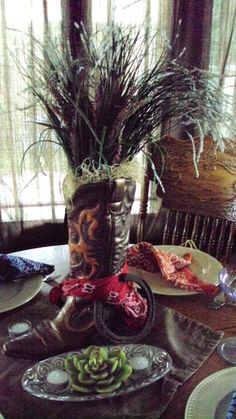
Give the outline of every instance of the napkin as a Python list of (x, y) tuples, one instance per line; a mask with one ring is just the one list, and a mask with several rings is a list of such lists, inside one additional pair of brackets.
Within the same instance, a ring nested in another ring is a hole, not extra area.
[(226, 416), (226, 419), (235, 419), (236, 417), (236, 390), (234, 390), (232, 394), (232, 396), (229, 404), (228, 409)]
[(200, 292), (212, 295), (218, 292), (218, 287), (215, 285), (206, 283), (195, 275), (190, 269), (189, 266), (192, 260), (192, 253), (186, 253), (182, 258), (172, 253), (162, 251), (151, 244), (146, 242), (140, 242), (128, 249), (127, 260), (128, 265), (134, 267), (142, 269), (153, 273), (160, 272), (165, 280), (173, 285), (173, 286), (190, 291)]
[(36, 274), (49, 274), (54, 271), (54, 266), (48, 264), (32, 261), (21, 257), (5, 254), (0, 254), (0, 282), (6, 280), (15, 280)]
[(134, 285), (134, 283), (130, 281), (120, 281), (120, 274), (128, 274), (128, 267), (126, 263), (121, 271), (115, 274), (107, 276), (98, 280), (95, 280), (91, 278), (73, 278), (65, 279), (50, 291), (49, 300), (52, 304), (58, 304), (62, 295), (67, 296), (73, 296), (85, 298), (88, 301), (101, 301), (107, 304), (110, 304), (119, 309), (124, 320), (130, 327), (139, 328), (143, 326), (146, 320), (148, 308), (146, 299), (142, 297)]

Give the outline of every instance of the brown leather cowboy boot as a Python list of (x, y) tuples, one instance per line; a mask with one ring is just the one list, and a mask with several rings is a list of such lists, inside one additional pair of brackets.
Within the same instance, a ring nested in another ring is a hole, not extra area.
[[(53, 321), (45, 321), (40, 323), (28, 334), (11, 340), (5, 343), (3, 347), (3, 351), (7, 355), (25, 358), (39, 358), (46, 357), (78, 348), (80, 345), (86, 345), (86, 341), (89, 342), (89, 333), (90, 329), (95, 331), (92, 306), (85, 305), (83, 302), (76, 302), (76, 298), (68, 297), (65, 304)], [(79, 337), (79, 346), (78, 343), (78, 335)]]
[(123, 179), (118, 179), (111, 182), (102, 182), (82, 186), (76, 192), (71, 203), (67, 202), (69, 240), (71, 272), (72, 278), (91, 278), (95, 280), (101, 278), (114, 274), (120, 271), (124, 264), (126, 259), (126, 252), (129, 241), (130, 219), (130, 214), (135, 192), (135, 183), (129, 180)]
[[(107, 181), (81, 186), (75, 193), (71, 202), (67, 204), (71, 274), (71, 278), (90, 278), (95, 281), (106, 276), (115, 274), (120, 271), (126, 261), (126, 252), (129, 240), (130, 212), (133, 201), (135, 189), (134, 182), (124, 179), (119, 179), (111, 182)], [(30, 334), (9, 341), (3, 346), (4, 354), (21, 357), (45, 357), (91, 344), (91, 338), (96, 332), (91, 302), (76, 298), (68, 298), (66, 303), (56, 318), (52, 321), (41, 322)]]

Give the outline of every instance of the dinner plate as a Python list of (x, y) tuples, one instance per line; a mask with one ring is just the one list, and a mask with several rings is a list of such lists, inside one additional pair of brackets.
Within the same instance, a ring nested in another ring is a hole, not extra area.
[[(154, 246), (163, 251), (170, 252), (175, 254), (179, 256), (182, 256), (187, 253), (192, 253), (193, 256), (192, 261), (189, 267), (193, 273), (206, 283), (217, 284), (218, 282), (218, 276), (219, 272), (222, 268), (221, 263), (213, 257), (202, 251), (183, 246), (163, 245), (158, 246)], [(131, 267), (129, 267), (129, 273), (135, 273), (144, 278), (151, 288), (154, 293), (163, 295), (180, 296), (185, 296), (192, 295), (197, 293), (193, 291), (189, 291), (174, 287), (173, 285), (169, 283), (162, 277), (161, 273), (151, 273), (144, 270)]]
[(25, 278), (15, 281), (4, 281), (0, 282), (0, 313), (2, 313), (16, 308), (24, 304), (33, 298), (39, 291), (41, 287), (43, 280), (43, 275), (33, 275), (35, 276)]
[(135, 369), (123, 386), (112, 392), (106, 393), (94, 393), (90, 394), (74, 392), (69, 388), (65, 389), (62, 394), (54, 393), (48, 388), (46, 379), (49, 373), (56, 369), (64, 369), (65, 358), (69, 355), (77, 354), (80, 355), (83, 349), (76, 351), (58, 355), (39, 362), (25, 372), (22, 379), (22, 386), (26, 391), (35, 396), (46, 399), (55, 400), (75, 402), (100, 400), (101, 399), (119, 396), (139, 389), (161, 379), (163, 377), (169, 372), (172, 366), (172, 360), (168, 353), (157, 347), (139, 344), (123, 344), (125, 345), (108, 346), (104, 347), (110, 349), (119, 346), (126, 354), (127, 363), (133, 358), (137, 358), (144, 357), (147, 361), (147, 368), (141, 370)]
[(216, 419), (225, 418), (227, 411), (228, 403), (232, 392), (236, 387), (236, 367), (231, 367), (219, 371), (211, 375), (202, 381), (193, 391), (187, 403), (185, 411), (185, 419)]

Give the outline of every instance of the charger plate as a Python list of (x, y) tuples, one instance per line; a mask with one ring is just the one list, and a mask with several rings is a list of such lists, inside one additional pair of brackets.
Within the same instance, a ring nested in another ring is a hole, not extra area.
[(202, 381), (193, 391), (187, 403), (185, 413), (185, 419), (217, 419), (224, 418), (227, 412), (227, 400), (230, 401), (230, 395), (236, 387), (236, 367), (231, 367), (219, 371), (211, 375)]
[[(162, 251), (169, 252), (173, 253), (179, 256), (183, 256), (187, 253), (192, 253), (193, 257), (192, 262), (189, 267), (193, 273), (206, 283), (218, 285), (218, 275), (223, 266), (219, 261), (212, 256), (206, 253), (196, 249), (188, 248), (190, 247), (167, 245), (161, 245), (156, 247)], [(187, 296), (197, 294), (197, 293), (193, 291), (189, 291), (174, 287), (174, 286), (169, 283), (162, 277), (161, 273), (151, 273), (144, 270), (131, 267), (129, 267), (129, 272), (132, 273), (137, 274), (143, 278), (149, 285), (154, 293), (162, 295), (179, 296)]]
[(32, 299), (39, 291), (41, 287), (43, 280), (43, 275), (33, 275), (35, 276), (25, 278), (15, 281), (4, 281), (0, 282), (0, 313), (2, 313), (16, 308), (24, 304)]
[(125, 345), (118, 345), (106, 347), (110, 349), (116, 347), (122, 348), (126, 354), (127, 362), (133, 357), (137, 357), (141, 356), (146, 358), (149, 364), (148, 368), (141, 370), (137, 370), (133, 372), (125, 384), (115, 391), (108, 393), (103, 393), (81, 394), (77, 392), (73, 392), (70, 388), (59, 394), (52, 393), (51, 389), (48, 389), (46, 379), (48, 374), (55, 369), (63, 369), (66, 355), (81, 354), (82, 350), (70, 352), (49, 358), (38, 363), (26, 371), (22, 379), (22, 385), (24, 389), (32, 395), (46, 399), (75, 402), (87, 401), (91, 401), (123, 395), (148, 385), (160, 379), (168, 373), (172, 366), (172, 361), (168, 353), (159, 348), (150, 345), (134, 344), (127, 344)]

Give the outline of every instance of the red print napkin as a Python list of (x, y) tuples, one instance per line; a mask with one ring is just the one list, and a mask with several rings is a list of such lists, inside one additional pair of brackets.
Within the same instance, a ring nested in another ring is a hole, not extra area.
[(127, 262), (124, 266), (121, 272), (102, 278), (95, 280), (86, 277), (76, 278), (67, 278), (51, 290), (49, 297), (50, 303), (57, 303), (63, 293), (66, 296), (76, 296), (85, 298), (92, 301), (99, 300), (115, 306), (120, 310), (125, 321), (132, 327), (141, 327), (146, 320), (148, 307), (146, 299), (140, 295), (136, 286), (131, 282), (123, 282), (119, 280), (120, 273), (127, 273), (128, 269), (127, 265), (143, 269), (150, 272), (156, 272), (160, 271), (165, 279), (172, 284), (177, 287), (192, 291), (201, 292), (212, 295), (218, 290), (217, 286), (205, 283), (192, 273), (188, 266), (191, 262), (192, 258), (192, 254), (188, 253), (182, 257), (178, 257), (172, 253), (161, 251), (150, 244), (151, 243), (141, 242), (128, 249)]
[(156, 272), (161, 272), (164, 279), (176, 287), (190, 291), (200, 292), (211, 295), (215, 294), (219, 288), (215, 285), (206, 283), (195, 275), (188, 266), (191, 264), (192, 258), (192, 253), (186, 253), (182, 258), (172, 253), (168, 253), (160, 250), (149, 243), (145, 242), (141, 242), (128, 249), (127, 262), (129, 266), (140, 268), (149, 272), (155, 273)]

